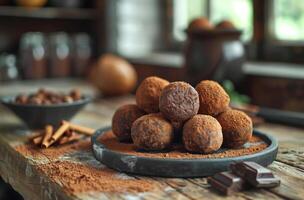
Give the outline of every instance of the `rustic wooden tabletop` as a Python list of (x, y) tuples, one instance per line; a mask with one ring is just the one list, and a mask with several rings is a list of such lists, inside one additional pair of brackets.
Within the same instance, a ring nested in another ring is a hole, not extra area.
[[(0, 171), (1, 177), (26, 199), (153, 199), (219, 199), (224, 197), (211, 189), (205, 178), (183, 179), (172, 178), (142, 177), (111, 171), (94, 159), (89, 147), (89, 140), (82, 141), (82, 145), (71, 144), (59, 149), (53, 148), (45, 150), (36, 149), (27, 144), (29, 138), (33, 133), (25, 128), (15, 116), (4, 107), (0, 107)], [(257, 129), (274, 136), (279, 140), (279, 151), (276, 161), (268, 167), (281, 179), (281, 186), (271, 189), (252, 189), (225, 198), (228, 199), (304, 199), (304, 129), (266, 123), (257, 127)], [(94, 128), (100, 128), (111, 125), (111, 118), (116, 108), (122, 104), (134, 102), (134, 98), (130, 96), (115, 98), (99, 99), (89, 105), (74, 118), (73, 122)], [(65, 90), (77, 87), (89, 94), (94, 94), (93, 88), (83, 81), (68, 80), (53, 80), (53, 81), (17, 83), (0, 86), (0, 96), (8, 95), (35, 90), (41, 86)], [(81, 174), (73, 174), (76, 167)], [(111, 174), (111, 178), (106, 174)], [(96, 183), (88, 182), (88, 180)]]

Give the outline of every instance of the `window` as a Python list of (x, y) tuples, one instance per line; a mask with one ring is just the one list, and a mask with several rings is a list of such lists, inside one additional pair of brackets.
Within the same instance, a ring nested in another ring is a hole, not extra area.
[(242, 39), (244, 41), (248, 41), (252, 38), (253, 32), (253, 9), (252, 0), (211, 0), (210, 3), (210, 21), (215, 24), (225, 19), (230, 21), (233, 22), (236, 27), (242, 30), (243, 30)]
[(215, 24), (225, 19), (233, 22), (237, 28), (243, 30), (242, 40), (248, 41), (252, 38), (253, 30), (253, 9), (252, 0), (173, 0), (173, 32), (174, 38), (180, 41), (185, 40), (185, 35), (184, 31), (187, 27), (190, 21), (195, 18), (202, 16), (209, 17), (210, 21)]
[(173, 30), (168, 38), (171, 43), (171, 49), (176, 49), (181, 47), (181, 41), (184, 41), (186, 37), (184, 31), (192, 19), (197, 17), (204, 16), (209, 18), (212, 24), (216, 24), (224, 19), (232, 21), (239, 30), (240, 28), (243, 32), (241, 39), (246, 43), (247, 57), (250, 60), (277, 61), (283, 62), (304, 63), (304, 0), (167, 0), (171, 2), (169, 11), (174, 11), (167, 13), (172, 13), (172, 26)]
[(304, 40), (304, 1), (302, 0), (274, 0), (273, 3), (273, 11), (274, 31), (274, 35), (275, 39), (289, 41), (293, 41)]
[(173, 37), (179, 41), (185, 40), (186, 37), (184, 32), (188, 25), (190, 21), (194, 19), (195, 18), (202, 16), (206, 16), (207, 6), (207, 0), (173, 0)]

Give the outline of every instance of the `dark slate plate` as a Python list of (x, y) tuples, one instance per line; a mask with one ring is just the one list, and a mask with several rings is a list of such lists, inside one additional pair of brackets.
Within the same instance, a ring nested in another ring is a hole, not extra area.
[(254, 130), (253, 134), (263, 139), (269, 145), (266, 149), (254, 154), (228, 158), (221, 158), (211, 159), (207, 158), (189, 159), (149, 158), (126, 154), (108, 149), (97, 140), (101, 135), (107, 132), (111, 128), (107, 127), (102, 129), (97, 130), (91, 139), (93, 154), (96, 159), (110, 168), (114, 169), (121, 172), (129, 173), (147, 176), (172, 177), (185, 178), (210, 176), (218, 172), (227, 171), (230, 163), (237, 161), (252, 161), (260, 164), (264, 166), (267, 166), (275, 160), (278, 149), (278, 143), (276, 139), (269, 135)]

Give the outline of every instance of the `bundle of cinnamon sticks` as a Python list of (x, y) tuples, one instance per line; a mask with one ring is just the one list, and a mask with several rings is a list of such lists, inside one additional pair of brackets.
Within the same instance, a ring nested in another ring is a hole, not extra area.
[(44, 131), (40, 134), (32, 138), (31, 139), (34, 144), (43, 148), (47, 148), (54, 144), (62, 145), (68, 143), (79, 140), (84, 135), (90, 136), (94, 134), (95, 130), (90, 128), (75, 124), (62, 120), (60, 127), (55, 131), (54, 132), (54, 127), (50, 125), (46, 125)]

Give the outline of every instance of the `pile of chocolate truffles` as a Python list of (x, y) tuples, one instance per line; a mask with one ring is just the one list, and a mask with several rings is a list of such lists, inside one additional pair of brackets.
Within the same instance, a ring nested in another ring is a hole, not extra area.
[(226, 92), (217, 82), (208, 80), (201, 81), (195, 88), (185, 82), (180, 81), (168, 83), (168, 81), (158, 77), (147, 77), (139, 86), (136, 92), (136, 104), (125, 105), (119, 108), (115, 113), (112, 120), (112, 131), (121, 142), (133, 142), (135, 146), (139, 149), (150, 151), (157, 151), (167, 149), (175, 142), (183, 142), (185, 149), (190, 152), (197, 153), (211, 153), (216, 151), (223, 146), (227, 148), (240, 148), (251, 138), (253, 129), (251, 119), (243, 112), (229, 108), (230, 99)]

